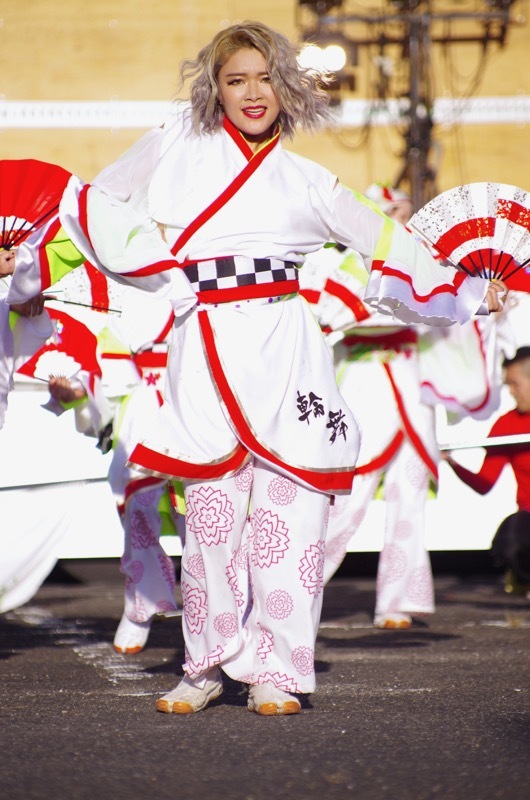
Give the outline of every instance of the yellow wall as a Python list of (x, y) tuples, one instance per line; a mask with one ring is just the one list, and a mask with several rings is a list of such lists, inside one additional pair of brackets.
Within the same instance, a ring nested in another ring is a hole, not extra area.
[[(7, 100), (168, 100), (174, 95), (180, 59), (193, 56), (221, 25), (247, 18), (260, 19), (294, 38), (297, 34), (297, 4), (290, 0), (151, 0), (0, 0), (0, 94)], [(514, 183), (530, 191), (530, 174), (528, 154), (528, 126), (514, 124), (435, 128), (434, 137), (439, 146), (438, 190), (464, 182), (486, 180)], [(0, 129), (0, 158), (33, 157), (57, 162), (88, 180), (138, 138), (142, 130), (69, 130)], [(403, 139), (394, 130), (375, 128), (363, 144), (360, 129), (339, 132), (327, 131), (315, 137), (300, 136), (289, 146), (304, 155), (316, 159), (337, 173), (345, 183), (362, 190), (373, 180), (393, 180), (400, 170)], [(511, 27), (505, 49), (494, 49), (477, 91), (481, 95), (530, 95), (530, 71), (527, 67), (530, 41), (529, 24)], [(451, 90), (450, 76), (460, 72), (459, 89), (464, 87), (478, 62), (478, 47), (458, 45), (446, 56), (454, 65), (450, 71), (439, 47), (432, 48), (434, 95), (442, 96)], [(357, 97), (366, 97), (372, 71), (366, 59), (359, 69)], [(348, 8), (367, 8), (348, 1)], [(528, 9), (527, 3), (518, 2), (524, 14)]]

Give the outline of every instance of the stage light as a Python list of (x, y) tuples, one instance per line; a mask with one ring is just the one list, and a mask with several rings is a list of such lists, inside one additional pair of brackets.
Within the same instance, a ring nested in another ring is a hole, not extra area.
[(298, 59), (300, 66), (309, 69), (315, 69), (324, 72), (338, 74), (342, 71), (357, 64), (357, 50), (356, 45), (341, 34), (334, 35), (330, 34), (309, 34), (305, 37), (306, 43), (302, 47)]

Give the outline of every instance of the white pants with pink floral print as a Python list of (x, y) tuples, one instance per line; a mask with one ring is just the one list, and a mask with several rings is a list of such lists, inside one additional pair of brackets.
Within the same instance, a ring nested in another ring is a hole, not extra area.
[(196, 679), (214, 665), (220, 665), (231, 678), (251, 684), (271, 683), (287, 692), (309, 693), (315, 689), (314, 650), (322, 606), (324, 545), (329, 497), (301, 486), (255, 458), (231, 478), (202, 483), (190, 483), (185, 486), (186, 512), (186, 533), (182, 561), (183, 628), (186, 647), (185, 674)]
[[(429, 480), (429, 471), (406, 439), (386, 469), (383, 483), (386, 511), (384, 544), (379, 559), (377, 576), (375, 616), (394, 612), (430, 614), (434, 612), (434, 592), (431, 564), (424, 540), (424, 518)], [(375, 494), (381, 478), (382, 470), (355, 476), (351, 495), (335, 497), (335, 503), (331, 509), (326, 542), (324, 576), (325, 584), (330, 579), (344, 558), (348, 548), (348, 543), (359, 527)]]
[(136, 491), (128, 498), (122, 520), (124, 531), (124, 551), (121, 561), (121, 570), (125, 575), (125, 601), (124, 608), (126, 616), (134, 622), (147, 622), (156, 614), (173, 614), (178, 608), (175, 596), (175, 571), (173, 563), (160, 543), (160, 534), (161, 522), (159, 510), (160, 499), (167, 486), (162, 481), (160, 485)]

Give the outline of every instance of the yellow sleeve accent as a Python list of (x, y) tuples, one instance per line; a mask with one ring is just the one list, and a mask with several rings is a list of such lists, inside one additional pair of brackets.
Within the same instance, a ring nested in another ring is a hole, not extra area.
[(81, 266), (86, 260), (67, 235), (64, 229), (61, 226), (55, 238), (45, 246), (50, 272), (52, 285), (59, 281), (65, 275), (77, 267)]

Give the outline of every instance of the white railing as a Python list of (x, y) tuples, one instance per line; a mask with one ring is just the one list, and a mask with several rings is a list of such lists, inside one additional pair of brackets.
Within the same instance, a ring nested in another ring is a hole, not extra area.
[[(166, 101), (22, 101), (0, 100), (0, 127), (5, 129), (50, 128), (62, 129), (75, 128), (143, 128), (147, 129), (162, 123), (170, 104)], [(456, 98), (439, 98), (434, 101), (433, 114), (434, 123), (442, 125), (521, 124), (530, 123), (530, 97), (522, 95), (499, 97), (476, 97), (464, 100)], [(383, 126), (402, 122), (408, 111), (408, 100), (373, 101), (364, 99), (345, 99), (337, 109), (337, 120), (344, 127), (361, 127), (369, 121), (373, 126)]]

